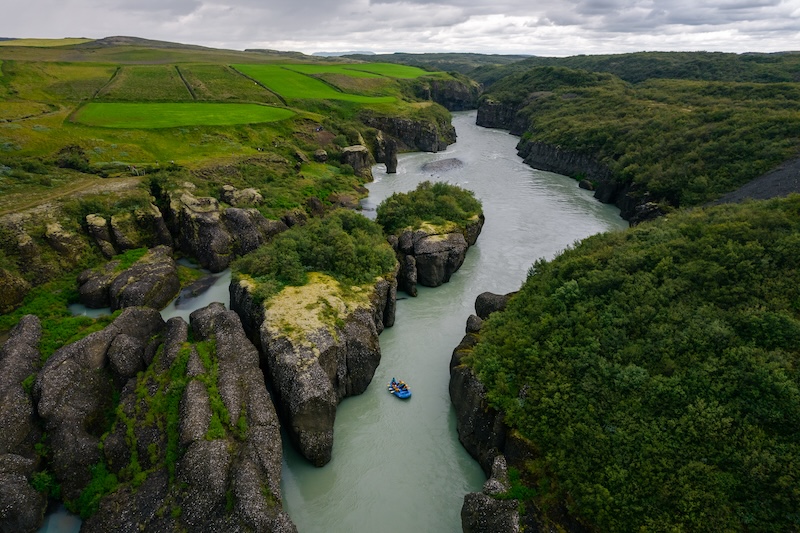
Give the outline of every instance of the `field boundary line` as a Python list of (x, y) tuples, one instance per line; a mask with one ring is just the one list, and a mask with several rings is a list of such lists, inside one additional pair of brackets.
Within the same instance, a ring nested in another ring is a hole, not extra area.
[(102, 91), (108, 87), (114, 80), (120, 72), (122, 68), (121, 66), (117, 66), (114, 72), (106, 83), (96, 90), (91, 99), (97, 99)]
[(277, 97), (284, 106), (288, 106), (288, 103), (284, 97), (271, 89), (256, 79), (253, 78), (236, 69), (236, 68), (231, 65), (227, 65), (231, 70), (241, 76), (252, 81), (261, 87)]
[(188, 90), (194, 101), (197, 101), (198, 99), (194, 91), (188, 82), (185, 78), (178, 65), (174, 65), (175, 69), (187, 90)]

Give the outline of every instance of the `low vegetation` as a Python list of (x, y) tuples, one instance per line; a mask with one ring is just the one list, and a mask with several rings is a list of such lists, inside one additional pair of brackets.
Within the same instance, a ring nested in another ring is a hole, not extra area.
[(424, 222), (436, 226), (451, 224), (464, 228), (468, 222), (481, 213), (481, 205), (472, 192), (444, 182), (433, 183), (426, 181), (419, 184), (415, 190), (408, 193), (395, 193), (378, 205), (376, 222), (381, 225), (387, 234), (395, 234), (405, 229), (418, 229)]
[(795, 155), (800, 144), (800, 86), (793, 83), (751, 83), (652, 79), (633, 86), (612, 75), (557, 67), (538, 67), (496, 82), (485, 97), (520, 108), (529, 125), (523, 139), (554, 145), (566, 150), (592, 156), (606, 165), (621, 184), (635, 184), (640, 195), (648, 194), (666, 210), (703, 204), (741, 186)]
[(73, 117), (74, 121), (90, 126), (131, 129), (165, 128), (183, 126), (224, 126), (240, 124), (252, 124), (279, 121), (292, 117), (296, 113), (288, 109), (255, 104), (189, 103), (105, 103), (93, 102), (79, 109)]
[(277, 294), (285, 287), (307, 284), (309, 272), (322, 272), (345, 286), (356, 286), (373, 283), (377, 277), (393, 272), (396, 261), (393, 251), (386, 241), (380, 227), (360, 214), (345, 210), (340, 210), (322, 219), (312, 219), (304, 226), (296, 226), (278, 236), (270, 243), (238, 259), (232, 266), (235, 279), (247, 278), (255, 284), (254, 296), (257, 300), (264, 301)]
[(527, 463), (521, 477), (536, 494), (534, 501), (547, 511), (564, 502), (572, 514), (601, 531), (792, 531), (799, 524), (800, 438), (794, 428), (800, 423), (800, 282), (795, 254), (800, 242), (800, 195), (785, 199), (683, 212), (623, 232), (590, 237), (551, 261), (540, 260), (531, 268), (527, 281), (502, 313), (492, 314), (483, 327), (479, 344), (467, 359), (485, 385), (492, 404), (505, 412), (506, 422), (532, 444), (538, 455)]

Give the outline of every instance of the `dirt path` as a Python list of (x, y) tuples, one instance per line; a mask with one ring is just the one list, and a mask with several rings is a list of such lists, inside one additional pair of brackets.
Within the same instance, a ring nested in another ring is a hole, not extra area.
[[(63, 197), (72, 196), (77, 196), (83, 193), (93, 193), (119, 191), (129, 189), (137, 186), (140, 182), (140, 177), (131, 177), (129, 178), (112, 178), (102, 179), (98, 178), (82, 180), (68, 188), (61, 188), (48, 194), (31, 198), (26, 202), (19, 202), (13, 203), (13, 206), (5, 207), (0, 206), (0, 216), (17, 213), (46, 204)], [(9, 203), (15, 202), (13, 197), (8, 199)]]

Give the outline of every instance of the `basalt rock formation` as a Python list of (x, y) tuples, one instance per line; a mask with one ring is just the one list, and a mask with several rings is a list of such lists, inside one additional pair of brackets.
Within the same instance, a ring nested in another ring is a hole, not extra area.
[(483, 226), (485, 218), (482, 214), (462, 229), (440, 229), (429, 226), (413, 231), (407, 230), (389, 240), (397, 255), (400, 266), (398, 277), (398, 288), (413, 297), (417, 294), (417, 284), (432, 287), (436, 287), (449, 281), (451, 277), (462, 265), (469, 247), (475, 244)]
[(268, 220), (256, 210), (234, 207), (222, 208), (214, 197), (196, 197), (188, 190), (178, 190), (167, 193), (168, 207), (165, 216), (167, 224), (179, 250), (195, 257), (202, 266), (216, 273), (227, 268), (235, 256), (245, 254), (253, 250), (287, 228), (285, 222)]
[(302, 287), (288, 287), (265, 307), (253, 297), (253, 282), (245, 278), (231, 283), (231, 306), (242, 316), (245, 327), (260, 346), (262, 365), (270, 379), (278, 410), (296, 448), (315, 466), (322, 466), (330, 461), (333, 442), (333, 429), (337, 406), (343, 398), (360, 394), (367, 388), (380, 361), (378, 336), (383, 329), (393, 324), (396, 296), (396, 280), (380, 278), (370, 289), (362, 289), (358, 296), (342, 295), (336, 282), (330, 278), (312, 273), (312, 282)]
[(92, 308), (110, 307), (112, 311), (133, 306), (144, 306), (161, 309), (178, 294), (180, 287), (177, 266), (172, 256), (172, 249), (166, 246), (157, 246), (149, 251), (130, 267), (124, 270), (119, 270), (120, 260), (110, 261), (100, 268), (86, 270), (79, 275), (78, 279), (80, 300), (86, 306)]
[(464, 533), (518, 533), (520, 529), (519, 502), (513, 499), (497, 498), (508, 492), (511, 488), (505, 456), (499, 455), (494, 458), (491, 476), (484, 484), (482, 492), (469, 493), (465, 497), (461, 512), (462, 528)]
[(467, 322), (466, 333), (461, 342), (454, 350), (450, 363), (450, 377), (449, 392), (456, 414), (456, 421), (459, 440), (467, 451), (480, 465), (489, 478), (481, 493), (466, 494), (461, 513), (463, 531), (473, 533), (515, 533), (521, 529), (533, 531), (555, 531), (553, 523), (559, 523), (558, 529), (575, 533), (585, 533), (587, 529), (570, 516), (563, 504), (556, 505), (546, 513), (527, 501), (521, 514), (518, 501), (498, 497), (508, 492), (510, 486), (506, 472), (508, 467), (513, 467), (522, 473), (526, 468), (526, 464), (537, 458), (537, 453), (532, 444), (505, 424), (504, 414), (490, 405), (486, 389), (472, 370), (462, 363), (464, 357), (470, 354), (479, 341), (483, 322), (492, 313), (502, 311), (514, 293), (503, 295), (486, 292), (477, 297), (475, 307), (478, 314), (470, 316)]
[(372, 179), (371, 167), (373, 159), (367, 147), (363, 145), (354, 145), (343, 148), (340, 161), (344, 164), (349, 164), (353, 169), (357, 175), (370, 180)]
[[(118, 531), (235, 531), (296, 532), (295, 527), (281, 507), (280, 479), (282, 450), (277, 415), (267, 392), (258, 363), (258, 353), (247, 338), (237, 314), (216, 303), (192, 313), (190, 317), (193, 343), (188, 342), (190, 326), (179, 317), (167, 322), (162, 348), (155, 355), (147, 372), (126, 382), (120, 398), (121, 416), (104, 441), (103, 454), (111, 470), (123, 479), (134, 463), (149, 473), (139, 487), (134, 481), (120, 483), (119, 489), (101, 499), (98, 512), (83, 524), (82, 531), (107, 531), (109, 523)], [(167, 408), (178, 411), (164, 413), (158, 401), (165, 396)], [(176, 423), (173, 427), (169, 421), (172, 415)], [(165, 425), (158, 421), (167, 418)]]
[(41, 326), (38, 318), (32, 315), (24, 316), (11, 332), (9, 338), (0, 349), (0, 434), (0, 502), (0, 531), (18, 531), (23, 532), (36, 531), (42, 521), (47, 502), (46, 497), (32, 488), (30, 482), (39, 465), (39, 460), (34, 448), (41, 438), (41, 431), (37, 422), (34, 404), (29, 391), (22, 385), (26, 378), (35, 374), (40, 355), (37, 347), (41, 336)]
[(431, 79), (427, 78), (418, 80), (415, 85), (415, 92), (417, 97), (436, 102), (450, 111), (463, 111), (477, 108), (478, 98), (481, 92), (481, 87), (478, 83), (464, 77), (463, 79)]
[(172, 246), (173, 240), (167, 228), (161, 213), (155, 205), (150, 204), (145, 208), (135, 210), (131, 213), (116, 214), (107, 219), (97, 214), (90, 214), (85, 217), (86, 228), (90, 238), (98, 246), (105, 258), (110, 258), (127, 250), (142, 247), (151, 247), (159, 245)]
[[(152, 339), (165, 327), (160, 315), (155, 309), (140, 307), (127, 308), (112, 324), (102, 330), (91, 334), (79, 341), (61, 348), (52, 355), (37, 376), (33, 389), (39, 416), (43, 419), (53, 454), (52, 467), (61, 485), (64, 499), (75, 499), (91, 479), (90, 469), (102, 458), (99, 446), (106, 414), (111, 409), (114, 386), (112, 367), (122, 371), (116, 378), (120, 381), (128, 379), (144, 368), (145, 362), (155, 348)], [(113, 359), (133, 358), (133, 362), (112, 365)]]
[[(410, 118), (364, 115), (361, 120), (367, 125), (380, 131), (384, 137), (394, 139), (397, 143), (397, 149), (401, 152), (416, 151), (437, 152), (446, 149), (448, 145), (456, 142), (456, 135), (454, 127), (449, 123), (441, 123), (429, 121), (415, 120)], [(383, 158), (376, 156), (377, 162), (386, 162)], [(376, 154), (380, 154), (380, 150), (375, 148)]]

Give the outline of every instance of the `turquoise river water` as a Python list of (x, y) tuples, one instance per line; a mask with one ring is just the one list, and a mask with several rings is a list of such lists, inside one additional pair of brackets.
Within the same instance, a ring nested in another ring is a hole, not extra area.
[[(400, 155), (397, 174), (387, 175), (383, 164), (373, 167), (375, 181), (368, 185), (370, 195), (362, 204), (366, 216), (375, 217), (374, 207), (393, 193), (413, 190), (419, 182), (441, 180), (469, 188), (482, 201), (486, 222), (476, 245), (469, 250), (464, 264), (449, 282), (438, 288), (420, 288), (418, 298), (399, 298), (395, 326), (384, 331), (380, 338), (382, 360), (366, 393), (343, 401), (337, 412), (332, 462), (321, 468), (312, 467), (289, 446), (284, 444), (283, 491), (284, 506), (301, 533), (371, 533), (386, 530), (461, 532), (460, 511), (465, 493), (480, 490), (486, 476), (458, 441), (448, 389), (450, 355), (464, 334), (466, 320), (474, 311), (474, 300), (482, 291), (505, 293), (519, 289), (531, 264), (540, 257), (550, 258), (579, 239), (593, 234), (627, 227), (615, 208), (598, 203), (589, 192), (578, 188), (574, 179), (529, 168), (515, 153), (517, 138), (503, 131), (476, 127), (474, 111), (453, 114), (459, 141), (443, 152)], [(167, 319), (178, 314), (188, 320), (188, 313), (215, 300), (229, 305), (227, 271), (210, 290), (187, 307), (175, 309), (174, 302), (161, 313)], [(81, 522), (62, 511), (52, 514), (40, 532), (77, 531)], [(393, 377), (407, 381), (414, 395), (408, 400), (400, 400), (387, 393), (386, 384)], [(424, 171), (423, 164), (456, 157), (464, 165), (447, 171)]]
[[(301, 533), (335, 532), (368, 533), (399, 528), (406, 531), (461, 532), (460, 511), (465, 493), (480, 490), (486, 476), (458, 441), (448, 389), (450, 355), (464, 334), (466, 320), (474, 311), (474, 300), (482, 291), (505, 293), (519, 289), (532, 263), (540, 257), (550, 258), (577, 240), (593, 234), (628, 227), (614, 207), (601, 204), (569, 178), (529, 168), (515, 153), (517, 138), (505, 132), (475, 126), (476, 112), (454, 113), (458, 141), (444, 152), (400, 155), (397, 174), (387, 175), (383, 164), (372, 168), (376, 180), (368, 186), (371, 195), (362, 203), (367, 216), (375, 217), (374, 208), (392, 193), (413, 190), (421, 180), (443, 180), (472, 190), (483, 203), (486, 222), (476, 245), (469, 250), (465, 263), (449, 282), (437, 288), (420, 288), (418, 297), (398, 301), (395, 327), (386, 329), (380, 336), (382, 360), (365, 394), (344, 400), (337, 411), (332, 462), (322, 468), (314, 468), (286, 445), (282, 488), (285, 506)], [(400, 400), (387, 393), (386, 384), (393, 377), (407, 381), (414, 395), (408, 400)], [(432, 172), (421, 169), (425, 163), (457, 157), (464, 165), (449, 171)]]

